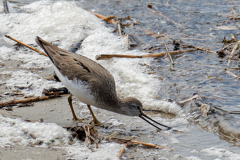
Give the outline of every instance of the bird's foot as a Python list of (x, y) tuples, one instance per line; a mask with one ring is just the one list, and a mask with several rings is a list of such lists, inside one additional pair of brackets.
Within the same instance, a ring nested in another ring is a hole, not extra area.
[(76, 117), (74, 117), (73, 120), (75, 123), (83, 123), (84, 121), (84, 119), (80, 119)]
[(96, 119), (93, 119), (91, 123), (92, 123), (96, 126), (104, 127), (102, 126), (104, 126), (103, 123), (102, 123)]

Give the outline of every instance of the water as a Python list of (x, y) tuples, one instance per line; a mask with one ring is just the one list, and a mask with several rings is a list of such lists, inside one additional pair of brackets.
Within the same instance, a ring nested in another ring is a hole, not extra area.
[[(210, 49), (214, 51), (220, 50), (223, 44), (219, 42), (226, 36), (229, 40), (229, 35), (239, 33), (239, 29), (231, 30), (218, 30), (216, 26), (239, 26), (239, 21), (232, 21), (227, 19), (233, 5), (237, 12), (240, 8), (240, 2), (221, 0), (212, 2), (206, 1), (165, 1), (161, 2), (155, 1), (107, 1), (79, 1), (75, 3), (70, 2), (40, 1), (26, 1), (10, 2), (10, 15), (0, 14), (0, 24), (0, 64), (7, 64), (1, 68), (0, 83), (7, 83), (0, 86), (4, 93), (6, 86), (10, 91), (16, 85), (25, 85), (33, 83), (32, 90), (22, 90), (24, 94), (28, 96), (32, 95), (39, 96), (43, 88), (60, 87), (62, 84), (46, 80), (41, 76), (43, 72), (49, 72), (51, 64), (47, 58), (25, 49), (16, 50), (12, 47), (13, 41), (4, 38), (4, 34), (8, 34), (25, 43), (36, 45), (34, 39), (37, 35), (50, 42), (54, 42), (60, 47), (66, 49), (84, 39), (81, 49), (76, 53), (84, 55), (94, 60), (96, 55), (103, 54), (122, 54), (143, 55), (147, 48), (164, 43), (168, 45), (169, 50), (173, 50), (172, 39), (179, 41), (183, 43)], [(226, 58), (220, 58), (215, 54), (202, 51), (180, 54), (173, 57), (175, 64), (172, 70), (169, 58), (127, 59), (114, 59), (97, 61), (112, 73), (116, 81), (117, 91), (121, 97), (132, 96), (141, 100), (145, 109), (158, 110), (162, 113), (148, 113), (157, 120), (169, 126), (174, 127), (172, 131), (156, 132), (152, 127), (147, 125), (138, 118), (129, 118), (123, 119), (119, 116), (115, 116), (109, 123), (114, 127), (110, 130), (100, 129), (101, 133), (108, 133), (120, 128), (122, 132), (136, 136), (142, 141), (165, 145), (175, 151), (155, 150), (138, 147), (126, 151), (125, 158), (128, 159), (132, 156), (138, 159), (240, 159), (239, 144), (239, 106), (240, 98), (239, 81), (226, 73), (224, 68), (228, 67)], [(128, 16), (137, 20), (138, 26), (123, 28), (124, 32), (134, 36), (141, 44), (127, 52), (125, 43), (126, 39), (118, 37), (117, 33), (112, 33), (116, 26), (104, 23), (85, 10), (92, 11), (108, 16), (112, 15), (123, 18)], [(198, 103), (204, 103), (209, 105), (216, 111), (207, 117), (201, 116)], [(64, 147), (75, 152), (75, 157), (82, 157), (67, 143), (65, 131), (51, 130), (58, 133), (64, 141)], [(195, 94), (199, 95), (203, 101), (197, 100), (181, 106), (177, 102), (191, 97)], [(162, 13), (172, 20), (183, 26), (176, 25), (146, 8), (149, 3), (154, 9)], [(22, 129), (12, 127), (18, 131), (20, 139), (18, 144), (30, 143), (28, 139), (22, 138)], [(157, 38), (146, 35), (147, 30), (162, 36)], [(38, 137), (44, 141), (44, 145), (48, 146), (49, 137)], [(239, 67), (239, 61), (233, 61), (229, 67)], [(139, 125), (143, 125), (141, 130), (129, 132)], [(7, 142), (1, 141), (1, 144), (14, 144), (11, 139)], [(239, 70), (230, 69), (234, 74), (239, 75)], [(165, 51), (163, 44), (156, 52)], [(17, 66), (11, 67), (10, 63), (17, 62)], [(115, 146), (114, 154), (118, 151), (119, 146)], [(107, 146), (102, 147), (107, 150), (112, 147)], [(91, 155), (91, 151), (87, 154), (83, 156)], [(3, 96), (1, 101), (6, 100)], [(7, 118), (7, 122), (12, 121)], [(2, 137), (7, 137), (5, 133)], [(107, 111), (102, 113), (109, 114)], [(33, 130), (29, 132), (38, 132)], [(121, 128), (122, 124), (125, 129)]]

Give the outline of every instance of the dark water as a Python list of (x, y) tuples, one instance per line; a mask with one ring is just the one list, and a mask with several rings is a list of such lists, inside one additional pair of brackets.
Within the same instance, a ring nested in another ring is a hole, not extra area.
[[(165, 51), (164, 43), (168, 44), (170, 50), (174, 50), (173, 39), (184, 44), (196, 46), (214, 51), (220, 51), (223, 45), (222, 38), (230, 39), (230, 34), (234, 34), (237, 36), (240, 32), (239, 26), (240, 20), (231, 20), (227, 18), (231, 15), (232, 6), (239, 15), (240, 5), (240, 1), (230, 1), (226, 0), (210, 1), (189, 1), (175, 0), (173, 1), (110, 1), (81, 1), (83, 6), (87, 10), (92, 10), (106, 16), (114, 15), (119, 18), (125, 18), (129, 16), (137, 20), (138, 24), (133, 27), (127, 27), (123, 28), (124, 32), (135, 36), (141, 43), (136, 49), (145, 50), (151, 46), (160, 45), (160, 49), (153, 52), (158, 52)], [(172, 69), (168, 57), (153, 59), (151, 69), (154, 73), (163, 79), (164, 85), (159, 93), (161, 99), (170, 99), (174, 101), (179, 101), (192, 96), (196, 94), (200, 96), (205, 104), (212, 106), (215, 110), (220, 110), (230, 118), (239, 121), (240, 105), (240, 80), (233, 77), (226, 72), (225, 68), (237, 75), (240, 75), (240, 70), (232, 69), (229, 67), (239, 67), (239, 60), (233, 61), (230, 66), (227, 66), (227, 57), (221, 58), (216, 54), (203, 51), (194, 51), (196, 52), (187, 53), (173, 57), (175, 64)], [(162, 13), (170, 19), (183, 26), (177, 25), (172, 22), (148, 9), (147, 5), (152, 5), (152, 9)], [(234, 26), (239, 29), (227, 30), (223, 30), (217, 29), (217, 26)], [(153, 33), (157, 33), (163, 37), (155, 38), (146, 34), (146, 30)], [(239, 127), (236, 123), (234, 126), (239, 130)]]

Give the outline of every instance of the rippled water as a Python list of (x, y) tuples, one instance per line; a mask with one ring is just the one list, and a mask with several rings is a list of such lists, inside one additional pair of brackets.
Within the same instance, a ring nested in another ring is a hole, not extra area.
[[(172, 67), (168, 57), (148, 59), (149, 60), (122, 60), (116, 59), (105, 62), (104, 60), (98, 62), (107, 67), (117, 80), (118, 90), (123, 96), (132, 95), (139, 97), (146, 97), (142, 99), (146, 109), (159, 109), (164, 112), (166, 111), (167, 103), (158, 108), (159, 103), (164, 103), (167, 101), (177, 102), (189, 98), (196, 94), (201, 96), (202, 101), (199, 100), (193, 101), (189, 104), (181, 105), (184, 109), (179, 113), (173, 102), (170, 106), (173, 110), (169, 112), (178, 115), (169, 120), (168, 112), (166, 118), (159, 118), (158, 120), (173, 125), (179, 132), (163, 133), (159, 134), (155, 133), (151, 137), (145, 135), (141, 137), (142, 140), (151, 141), (155, 143), (165, 143), (171, 145), (175, 150), (172, 154), (162, 151), (156, 155), (160, 154), (169, 159), (189, 159), (193, 158), (208, 159), (216, 158), (229, 159), (238, 159), (239, 155), (240, 122), (239, 110), (240, 104), (240, 80), (228, 75), (224, 69), (227, 68), (236, 75), (240, 75), (239, 70), (231, 69), (228, 67), (239, 67), (239, 61), (232, 61), (231, 65), (227, 67), (227, 58), (221, 58), (215, 54), (202, 51), (196, 51), (194, 52), (173, 56), (175, 65)], [(77, 5), (89, 11), (93, 11), (106, 16), (114, 15), (119, 18), (125, 18), (128, 16), (135, 19), (139, 23), (131, 27), (124, 27), (123, 31), (132, 37), (137, 41), (138, 46), (131, 48), (129, 54), (144, 54), (139, 51), (146, 51), (151, 46), (160, 45), (159, 49), (153, 52), (158, 52), (165, 51), (164, 45), (159, 44), (167, 43), (169, 50), (173, 50), (174, 46), (172, 40), (181, 41), (181, 43), (200, 47), (215, 51), (219, 51), (223, 44), (219, 42), (225, 37), (229, 39), (230, 34), (239, 34), (240, 21), (229, 20), (226, 16), (231, 15), (231, 10), (233, 6), (238, 13), (240, 9), (240, 1), (217, 0), (213, 2), (204, 0), (202, 1), (184, 1), (180, 0), (170, 1), (130, 1), (92, 1), (78, 1)], [(110, 34), (105, 35), (100, 33), (97, 35), (86, 38), (84, 46), (80, 53), (86, 53), (92, 51), (90, 56), (94, 58), (93, 50), (101, 54), (107, 46), (110, 54), (122, 49), (118, 45), (124, 43), (117, 40), (116, 45), (111, 47), (107, 45), (110, 41), (103, 42), (102, 37), (116, 40)], [(76, 35), (70, 35), (74, 37), (67, 37), (62, 33), (57, 34), (56, 30), (53, 26), (49, 25), (54, 31), (55, 37), (51, 37), (43, 32), (41, 34), (50, 41), (59, 39), (63, 41), (60, 46), (68, 49), (71, 43), (76, 43), (78, 39)], [(18, 8), (35, 1), (25, 1), (15, 1), (11, 3), (13, 7), (9, 10), (16, 13), (26, 12), (27, 8)], [(206, 117), (201, 115), (198, 103), (204, 103), (209, 105), (216, 111)], [(117, 70), (123, 64), (138, 71), (137, 64), (146, 64), (143, 69), (139, 69), (146, 74), (135, 73), (131, 70)], [(152, 9), (160, 12), (172, 20), (182, 25), (176, 25), (153, 12), (147, 8), (148, 3), (152, 5)], [(219, 30), (216, 26), (235, 26), (239, 29), (227, 30)], [(4, 41), (2, 37), (5, 32), (1, 31), (1, 42), (0, 46), (5, 46), (10, 47), (10, 44)], [(162, 36), (158, 38), (147, 35), (148, 31)], [(104, 25), (111, 30), (115, 30), (116, 26), (109, 24)], [(96, 28), (100, 27), (97, 24), (91, 23), (93, 20), (89, 19), (89, 24)], [(14, 33), (19, 37), (24, 39), (20, 30)], [(33, 43), (30, 34), (26, 43)], [(154, 82), (147, 82), (147, 76), (151, 77)], [(129, 84), (129, 92), (123, 93)], [(90, 48), (96, 43), (100, 44), (95, 48)], [(48, 5), (39, 5), (40, 10)], [(34, 7), (29, 10), (37, 11), (37, 6)], [(61, 22), (55, 22), (59, 24), (59, 32), (61, 29)], [(159, 93), (154, 97), (148, 96), (155, 93)], [(64, 41), (64, 36), (71, 42)], [(145, 88), (141, 89), (142, 84), (146, 84)], [(67, 28), (69, 24), (62, 24)], [(156, 83), (156, 76), (160, 80)], [(91, 35), (91, 30), (86, 34)], [(132, 154), (137, 158), (131, 151), (128, 155)], [(165, 137), (160, 140), (159, 136)], [(41, 23), (40, 19), (35, 21)], [(37, 15), (38, 19), (42, 15)], [(51, 64), (44, 61), (47, 65)]]

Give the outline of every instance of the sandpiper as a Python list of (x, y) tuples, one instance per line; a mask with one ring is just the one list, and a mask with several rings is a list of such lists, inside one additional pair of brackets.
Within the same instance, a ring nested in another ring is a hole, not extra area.
[(73, 115), (73, 119), (77, 121), (81, 121), (75, 114), (72, 104), (72, 94), (79, 100), (87, 105), (93, 118), (94, 125), (102, 125), (95, 116), (90, 106), (93, 106), (110, 111), (120, 114), (130, 116), (138, 116), (150, 124), (157, 128), (161, 130), (162, 129), (149, 121), (150, 120), (155, 123), (170, 129), (171, 128), (160, 123), (155, 121), (146, 115), (142, 111), (142, 104), (137, 98), (129, 97), (122, 99), (119, 98), (116, 93), (115, 82), (113, 76), (103, 67), (99, 64), (90, 59), (80, 55), (61, 49), (43, 40), (37, 36), (36, 41), (40, 47), (44, 49), (51, 61), (53, 65), (54, 70), (61, 81), (68, 89), (71, 93), (68, 99), (69, 104)]

